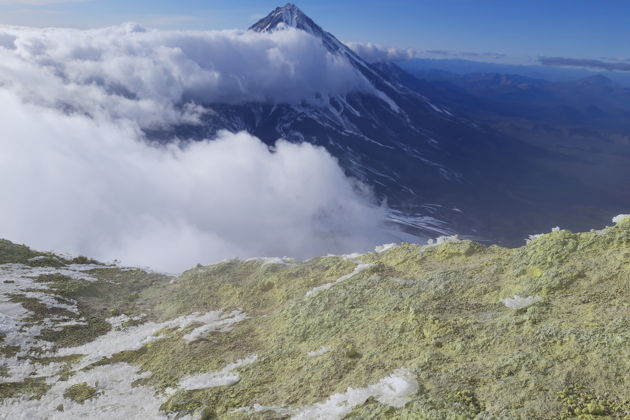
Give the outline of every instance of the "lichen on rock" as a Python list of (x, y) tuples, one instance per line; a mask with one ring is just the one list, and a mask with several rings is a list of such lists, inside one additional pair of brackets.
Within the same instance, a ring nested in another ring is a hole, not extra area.
[(73, 385), (67, 388), (64, 393), (64, 397), (76, 402), (82, 404), (89, 399), (95, 398), (98, 394), (97, 390), (93, 387), (90, 386), (85, 382)]

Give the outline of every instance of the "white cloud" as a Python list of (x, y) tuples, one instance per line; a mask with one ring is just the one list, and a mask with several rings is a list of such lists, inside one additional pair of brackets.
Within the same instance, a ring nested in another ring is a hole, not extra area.
[(242, 103), (256, 101), (279, 103), (320, 102), (330, 95), (344, 94), (351, 91), (373, 89), (368, 81), (353, 68), (345, 58), (329, 53), (322, 45), (320, 40), (302, 31), (290, 29), (267, 34), (250, 31), (170, 31), (148, 30), (133, 23), (96, 30), (0, 28), (0, 84), (7, 85), (31, 102), (47, 106), (62, 106), (95, 115), (104, 113), (111, 117), (132, 119), (144, 127), (195, 120), (201, 110), (194, 104), (225, 103)]
[(323, 149), (307, 144), (297, 145), (279, 141), (273, 150), (247, 133), (221, 133), (216, 140), (186, 144), (175, 142), (167, 146), (150, 145), (144, 138), (143, 128), (194, 120), (196, 113), (205, 112), (197, 103), (313, 100), (316, 93), (334, 94), (366, 86), (347, 63), (329, 55), (312, 36), (291, 30), (267, 34), (234, 31), (204, 32), (147, 31), (133, 25), (94, 30), (0, 28), (0, 151), (0, 181), (1, 201), (0, 236), (38, 248), (87, 255), (105, 260), (120, 259), (125, 263), (143, 265), (166, 271), (179, 271), (200, 262), (209, 263), (232, 257), (287, 256), (302, 258), (320, 254), (367, 250), (388, 239), (381, 229), (386, 210), (374, 204), (366, 188), (346, 177), (336, 161)]
[(345, 44), (365, 60), (371, 63), (378, 62), (405, 61), (417, 57), (417, 51), (411, 48), (402, 49), (404, 48), (387, 47), (378, 44), (368, 43), (359, 43), (349, 42)]
[(26, 103), (5, 88), (0, 90), (0, 124), (2, 131), (0, 138), (0, 183), (2, 215), (0, 219), (0, 236), (39, 248), (85, 254), (106, 260), (121, 259), (124, 263), (146, 265), (162, 270), (175, 271), (187, 268), (199, 262), (208, 263), (237, 256), (286, 255), (301, 258), (319, 254), (367, 249), (387, 240), (381, 229), (385, 210), (370, 203), (369, 194), (358, 191), (352, 180), (346, 178), (335, 160), (323, 149), (306, 144), (296, 145), (280, 141), (273, 152), (257, 139), (247, 134), (222, 133), (217, 140), (164, 147), (147, 145), (133, 122), (64, 114), (56, 110)]

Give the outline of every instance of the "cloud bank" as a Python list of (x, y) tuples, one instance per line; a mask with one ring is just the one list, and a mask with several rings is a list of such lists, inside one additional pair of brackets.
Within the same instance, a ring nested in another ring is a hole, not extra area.
[(539, 60), (542, 65), (549, 66), (558, 66), (581, 67), (611, 71), (630, 71), (630, 64), (622, 62), (607, 62), (599, 60), (589, 59), (580, 59), (557, 57), (541, 57)]
[(146, 142), (142, 129), (158, 122), (172, 124), (205, 111), (187, 99), (246, 101), (257, 99), (280, 100), (303, 98), (318, 90), (346, 89), (339, 80), (330, 81), (318, 71), (347, 73), (343, 65), (323, 55), (302, 58), (308, 63), (291, 62), (290, 52), (313, 41), (285, 30), (273, 36), (231, 32), (224, 33), (138, 32), (131, 26), (97, 31), (41, 30), (3, 30), (0, 34), (0, 120), (0, 192), (0, 236), (41, 249), (83, 254), (105, 260), (120, 259), (123, 263), (148, 266), (171, 272), (232, 257), (277, 256), (308, 257), (321, 254), (362, 251), (391, 239), (383, 226), (386, 209), (375, 204), (365, 187), (346, 177), (336, 162), (324, 149), (307, 144), (295, 145), (280, 140), (272, 150), (248, 133), (221, 133), (216, 140), (160, 146)]
[(96, 30), (0, 28), (0, 83), (11, 86), (15, 90), (26, 91), (29, 102), (47, 106), (60, 106), (81, 111), (93, 116), (104, 113), (114, 118), (131, 118), (143, 127), (195, 121), (203, 110), (200, 106), (215, 103), (239, 103), (256, 102), (279, 103), (322, 102), (328, 96), (345, 94), (352, 91), (369, 91), (373, 87), (345, 58), (329, 53), (318, 38), (302, 31), (291, 29), (269, 33), (259, 33), (251, 31), (170, 31), (149, 30), (133, 23)]
[(405, 48), (407, 49), (392, 47), (387, 47), (382, 45), (371, 43), (359, 43), (349, 42), (345, 44), (357, 54), (369, 63), (399, 61), (404, 61), (416, 58), (417, 54), (417, 51), (411, 48)]
[(358, 43), (348, 42), (346, 45), (365, 60), (371, 63), (381, 62), (406, 61), (416, 58), (446, 57), (449, 58), (462, 58), (474, 60), (499, 60), (506, 57), (504, 53), (488, 52), (469, 52), (442, 50), (431, 50), (419, 51), (412, 48), (403, 48), (387, 47), (382, 45), (370, 43)]

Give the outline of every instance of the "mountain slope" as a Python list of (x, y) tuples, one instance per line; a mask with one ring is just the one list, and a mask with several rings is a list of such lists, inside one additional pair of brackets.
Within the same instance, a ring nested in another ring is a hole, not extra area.
[(431, 246), (384, 246), (369, 254), (315, 258), (304, 262), (287, 259), (232, 260), (213, 266), (198, 266), (176, 277), (99, 264), (83, 258), (72, 261), (50, 254), (39, 253), (4, 241), (0, 242), (0, 302), (2, 308), (0, 354), (0, 412), (8, 418), (92, 418), (105, 415), (126, 418), (289, 418), (307, 419), (378, 418), (583, 418), (589, 416), (624, 418), (630, 410), (629, 282), (630, 218), (617, 217), (615, 226), (585, 234), (560, 231), (536, 237), (517, 250), (446, 238)]
[[(517, 244), (529, 233), (547, 228), (540, 217), (546, 202), (530, 192), (532, 185), (548, 185), (550, 190), (566, 181), (537, 166), (535, 161), (544, 151), (493, 131), (453, 111), (433, 88), (421, 91), (407, 87), (392, 70), (367, 63), (329, 33), (325, 31), (292, 4), (277, 9), (251, 27), (251, 31), (268, 32), (291, 30), (304, 31), (319, 39), (334, 59), (347, 61), (370, 86), (369, 90), (322, 98), (322, 103), (280, 104), (252, 103), (237, 105), (214, 103), (202, 104), (211, 112), (205, 113), (202, 125), (179, 126), (169, 132), (153, 133), (155, 139), (168, 139), (174, 134), (181, 138), (202, 139), (212, 137), (220, 130), (246, 130), (271, 145), (280, 137), (296, 143), (306, 141), (324, 147), (339, 160), (346, 173), (363, 181), (373, 189), (380, 200), (385, 200), (392, 209), (391, 221), (402, 226), (405, 230), (421, 237), (458, 233), (502, 243)], [(498, 221), (501, 214), (519, 212), (519, 221)], [(532, 177), (522, 177), (527, 170)]]
[[(528, 202), (540, 212), (541, 219), (551, 223), (546, 228), (559, 224), (576, 230), (605, 224), (608, 214), (617, 213), (630, 206), (627, 190), (630, 177), (630, 139), (628, 135), (628, 89), (600, 75), (571, 81), (555, 82), (529, 78), (516, 74), (482, 73), (435, 75), (418, 73), (419, 79), (399, 70), (393, 65), (388, 65), (386, 71), (397, 76), (397, 80), (411, 89), (427, 93), (430, 97), (439, 97), (441, 102), (455, 112), (474, 118), (507, 138), (516, 138), (543, 151), (523, 175), (537, 173), (544, 167), (545, 179), (529, 183), (529, 187), (518, 193), (523, 200)], [(517, 223), (524, 222), (522, 209), (511, 211)]]

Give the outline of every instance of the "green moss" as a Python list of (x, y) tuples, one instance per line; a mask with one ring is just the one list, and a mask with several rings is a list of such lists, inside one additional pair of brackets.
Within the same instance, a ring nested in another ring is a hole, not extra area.
[(69, 262), (64, 259), (54, 254), (35, 251), (24, 245), (15, 244), (7, 240), (0, 239), (0, 264), (15, 263), (23, 264), (35, 267), (60, 267)]
[(82, 383), (73, 385), (67, 388), (64, 393), (64, 397), (76, 402), (82, 404), (87, 400), (94, 398), (98, 395), (97, 389), (84, 382)]
[(462, 406), (469, 416), (473, 417), (485, 410), (484, 407), (477, 397), (474, 391), (467, 389), (463, 390), (459, 390), (449, 398), (457, 404)]
[(67, 262), (63, 259), (53, 254), (47, 254), (43, 254), (38, 256), (37, 258), (26, 261), (25, 264), (34, 267), (50, 267), (59, 268), (65, 266)]
[[(154, 291), (162, 290), (162, 286), (170, 281), (171, 277), (156, 273), (149, 273), (142, 270), (125, 270), (118, 268), (111, 267), (90, 271), (89, 274), (96, 277), (99, 281), (86, 283), (82, 281), (75, 286), (71, 283), (54, 286), (58, 290), (65, 290), (66, 295), (78, 301), (80, 309), (88, 315), (106, 318), (123, 314), (134, 315), (147, 314), (149, 320), (157, 318), (154, 314), (157, 301), (163, 299)], [(150, 299), (145, 298), (145, 294), (150, 295)], [(73, 286), (73, 290), (66, 289)]]
[(38, 399), (47, 393), (50, 387), (44, 380), (39, 378), (31, 379), (30, 378), (20, 382), (0, 383), (0, 401), (8, 398), (27, 397), (33, 399)]
[(75, 313), (63, 308), (55, 307), (49, 307), (36, 298), (27, 297), (27, 296), (19, 294), (8, 295), (11, 302), (18, 303), (26, 310), (33, 312), (34, 313), (25, 319), (29, 322), (36, 323), (42, 321), (51, 316), (56, 316), (70, 318), (74, 318), (79, 317)]
[(89, 295), (93, 294), (94, 286), (91, 282), (84, 280), (72, 278), (61, 274), (45, 274), (37, 277), (36, 282), (45, 283), (50, 290), (49, 293), (51, 293), (68, 298), (74, 298), (80, 295)]
[(83, 256), (78, 256), (69, 261), (73, 264), (101, 264), (101, 263), (93, 259)]
[(0, 264), (13, 263), (25, 263), (31, 258), (41, 255), (41, 254), (31, 250), (27, 246), (15, 244), (7, 240), (0, 239)]
[(89, 317), (85, 319), (85, 325), (75, 325), (67, 326), (59, 330), (53, 329), (43, 329), (39, 337), (44, 340), (55, 343), (60, 347), (75, 347), (92, 341), (98, 337), (105, 334), (111, 330), (111, 325), (102, 318), (98, 317)]
[(15, 356), (19, 351), (21, 349), (17, 346), (0, 345), (0, 355), (1, 355), (5, 357), (11, 357)]
[(626, 401), (610, 400), (605, 397), (597, 396), (588, 391), (584, 387), (578, 386), (570, 386), (559, 392), (558, 396), (563, 405), (562, 418), (567, 419), (573, 418), (588, 419), (600, 417), (611, 418), (630, 418), (630, 401)]

